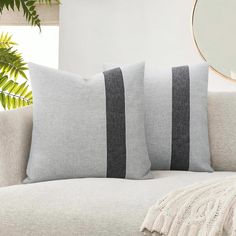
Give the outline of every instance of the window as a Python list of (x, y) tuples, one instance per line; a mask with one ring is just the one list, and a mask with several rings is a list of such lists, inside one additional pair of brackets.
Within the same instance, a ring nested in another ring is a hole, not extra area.
[[(37, 7), (37, 11), (39, 15), (41, 22), (41, 33), (37, 26), (33, 27), (27, 23), (24, 16), (22, 12), (8, 10), (4, 10), (0, 17), (0, 33), (7, 33), (12, 36), (12, 40), (18, 44), (13, 48), (17, 48), (22, 55), (25, 62), (33, 62), (39, 64), (44, 65), (55, 68), (58, 68), (59, 29), (59, 8), (58, 4), (53, 4), (50, 6), (43, 4), (39, 4)], [(25, 82), (25, 79), (19, 77), (17, 81), (19, 83)], [(4, 110), (1, 101), (0, 107), (0, 111)], [(29, 72), (25, 71), (28, 78), (29, 78)], [(30, 80), (27, 84), (30, 90)], [(0, 95), (4, 93), (6, 97), (7, 95), (4, 91)]]
[(25, 19), (22, 12), (14, 11), (6, 11), (5, 9), (0, 17), (0, 32), (7, 32), (13, 36), (13, 40), (17, 43), (18, 50), (22, 53), (24, 60), (27, 62), (31, 61), (40, 64), (45, 65), (56, 68), (58, 67), (58, 58), (59, 36), (59, 8), (58, 4), (53, 4), (49, 6), (45, 4), (37, 4), (37, 11), (41, 20), (41, 33), (38, 27), (33, 27), (28, 24)]
[(58, 57), (59, 35), (59, 26), (41, 26), (42, 30), (41, 33), (37, 27), (25, 26), (0, 26), (0, 32), (7, 32), (12, 35), (13, 39), (17, 44), (18, 51), (22, 53), (23, 57), (26, 62), (32, 62), (52, 67), (57, 68), (58, 66)]

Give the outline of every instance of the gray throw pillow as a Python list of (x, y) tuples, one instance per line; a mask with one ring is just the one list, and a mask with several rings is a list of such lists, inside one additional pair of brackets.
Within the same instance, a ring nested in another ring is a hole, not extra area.
[(147, 151), (144, 124), (144, 102), (143, 96), (144, 90), (143, 86), (144, 68), (144, 62), (126, 67), (113, 69), (96, 75), (90, 79), (86, 79), (68, 72), (59, 71), (30, 63), (29, 66), (33, 92), (34, 101), (33, 110), (33, 125), (32, 142), (29, 160), (27, 168), (27, 178), (25, 183), (69, 178), (92, 177), (105, 177), (118, 178), (141, 179), (151, 178), (150, 169), (150, 162)]
[[(148, 150), (151, 163), (151, 169), (156, 170), (179, 170), (202, 171), (213, 171), (210, 162), (210, 156), (208, 132), (207, 102), (208, 78), (208, 65), (205, 63), (195, 65), (174, 67), (166, 69), (161, 69), (150, 67), (146, 67), (144, 83), (145, 105), (145, 124)], [(113, 65), (105, 65), (104, 68), (106, 69), (115, 67)]]

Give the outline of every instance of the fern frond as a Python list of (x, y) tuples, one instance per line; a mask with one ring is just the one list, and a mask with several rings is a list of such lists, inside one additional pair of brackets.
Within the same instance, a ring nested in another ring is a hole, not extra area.
[(50, 5), (54, 2), (58, 4), (62, 3), (59, 1), (61, 0), (38, 0), (38, 3), (41, 4), (45, 3), (49, 5)]
[(14, 51), (12, 47), (8, 48), (0, 48), (0, 70), (4, 73), (10, 75), (10, 77), (14, 77), (14, 80), (18, 80), (17, 79), (20, 74), (23, 78), (27, 79), (25, 72), (28, 69), (25, 62), (24, 62), (22, 57), (15, 49)]
[(22, 7), (24, 16), (25, 16), (27, 21), (33, 26), (38, 26), (41, 32), (40, 21), (39, 16), (35, 8), (36, 8), (36, 0), (20, 0), (21, 6)]
[(10, 78), (2, 73), (0, 75), (0, 103), (5, 110), (8, 109), (8, 110), (18, 108), (29, 105), (33, 103), (33, 100), (32, 91), (28, 91), (28, 87), (29, 87), (26, 82), (19, 84), (18, 83), (14, 81), (9, 79)]
[(0, 38), (0, 48), (9, 48), (15, 45), (17, 44), (13, 41), (12, 40), (12, 35), (10, 35), (7, 33), (1, 33)]
[[(33, 103), (32, 91), (29, 91), (29, 85), (27, 85), (27, 81), (23, 83), (19, 84), (16, 82), (19, 75), (20, 76), (27, 80), (27, 77), (24, 71), (28, 70), (27, 66), (23, 59), (21, 54), (16, 50), (12, 47), (17, 44), (12, 40), (12, 36), (7, 33), (2, 33), (0, 36), (0, 105), (5, 109), (13, 109), (29, 105)], [(7, 0), (8, 4), (4, 7), (12, 7), (11, 0)], [(21, 0), (14, 0), (17, 4), (17, 8), (18, 8)], [(3, 4), (1, 0), (0, 1), (0, 12), (1, 12)]]

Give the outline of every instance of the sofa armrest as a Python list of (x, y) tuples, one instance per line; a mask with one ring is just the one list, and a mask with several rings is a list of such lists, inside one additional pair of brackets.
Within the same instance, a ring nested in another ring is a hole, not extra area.
[(9, 111), (0, 112), (0, 187), (18, 184), (20, 184), (26, 175), (26, 167), (30, 150), (31, 139), (32, 129), (32, 106), (28, 106), (23, 108)]

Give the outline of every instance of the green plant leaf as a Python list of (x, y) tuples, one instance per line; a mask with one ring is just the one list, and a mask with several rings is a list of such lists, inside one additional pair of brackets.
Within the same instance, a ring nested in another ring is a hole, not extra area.
[(9, 48), (15, 45), (17, 44), (13, 41), (12, 40), (12, 36), (7, 33), (1, 33), (0, 38), (0, 48)]
[(28, 69), (25, 62), (23, 60), (22, 56), (15, 50), (12, 47), (8, 48), (1, 48), (0, 46), (0, 68), (1, 72), (6, 73), (4, 74), (9, 74), (11, 78), (14, 78), (15, 82), (20, 74), (23, 78), (27, 79), (25, 72)]
[(11, 108), (11, 98), (8, 94), (6, 97), (6, 105), (9, 111)]
[(16, 97), (13, 97), (12, 100), (12, 105), (13, 109), (16, 109), (17, 107)]
[(14, 84), (15, 83), (11, 80), (10, 80), (6, 82), (2, 88), (2, 91), (5, 91), (11, 88)]
[(15, 0), (16, 7), (18, 10), (19, 12), (20, 8), (20, 0)]
[(25, 82), (19, 86), (18, 85), (18, 89), (15, 91), (15, 95), (17, 95), (21, 93), (24, 89), (26, 84), (26, 82)]
[(5, 95), (2, 91), (2, 93), (0, 93), (0, 103), (1, 103), (3, 108), (6, 109), (6, 100)]
[(23, 96), (27, 93), (28, 89), (29, 86), (27, 85), (22, 91), (20, 94), (20, 96)]
[(23, 106), (27, 106), (28, 104), (24, 99), (23, 102)]
[(43, 3), (47, 3), (45, 4), (51, 5), (53, 1), (54, 2), (58, 4), (61, 4), (60, 0), (38, 0), (38, 3), (42, 4)]
[(4, 86), (8, 79), (8, 77), (6, 76), (2, 76), (4, 77), (0, 78), (0, 87)]
[(14, 85), (12, 87), (9, 91), (9, 93), (14, 93), (14, 92), (18, 87), (18, 83), (16, 82), (14, 82)]
[(32, 99), (32, 91), (31, 91), (27, 94), (26, 94), (25, 98), (28, 99)]
[(29, 0), (31, 1), (26, 1), (26, 5), (28, 6), (32, 6), (37, 2), (34, 0)]
[(32, 91), (28, 91), (29, 86), (26, 81), (23, 83), (19, 84), (11, 79), (3, 73), (0, 73), (0, 83), (2, 84), (0, 87), (0, 103), (2, 107), (6, 110), (7, 109), (13, 109), (18, 108), (29, 105), (33, 103)]

